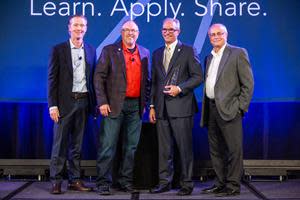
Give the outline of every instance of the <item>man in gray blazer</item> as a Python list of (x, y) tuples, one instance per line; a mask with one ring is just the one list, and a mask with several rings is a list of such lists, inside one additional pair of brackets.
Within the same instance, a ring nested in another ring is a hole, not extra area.
[(180, 195), (188, 195), (192, 193), (193, 187), (192, 177), (193, 167), (192, 133), (193, 121), (193, 115), (198, 111), (197, 102), (194, 94), (194, 90), (203, 81), (201, 67), (197, 55), (192, 47), (184, 44), (177, 40), (180, 30), (180, 22), (176, 19), (168, 18), (163, 21), (162, 34), (164, 39), (165, 45), (154, 51), (152, 58), (152, 77), (151, 100), (149, 118), (151, 123), (156, 123), (158, 137), (159, 155), (159, 184), (150, 190), (151, 193), (160, 193), (170, 190), (174, 172), (173, 167), (173, 155), (175, 143), (178, 148), (179, 152), (181, 167), (181, 172), (180, 189), (177, 194)]
[(225, 26), (221, 24), (213, 24), (209, 29), (208, 33), (213, 49), (210, 55), (205, 58), (205, 81), (202, 107), (201, 126), (208, 127), (208, 137), (210, 149), (210, 155), (216, 175), (216, 179), (215, 184), (211, 187), (203, 189), (202, 193), (213, 193), (217, 196), (230, 196), (240, 194), (240, 183), (243, 170), (243, 158), (242, 137), (243, 133), (242, 126), (242, 118), (245, 112), (247, 112), (253, 92), (254, 84), (253, 76), (247, 53), (245, 49), (229, 45), (227, 41), (228, 32)]

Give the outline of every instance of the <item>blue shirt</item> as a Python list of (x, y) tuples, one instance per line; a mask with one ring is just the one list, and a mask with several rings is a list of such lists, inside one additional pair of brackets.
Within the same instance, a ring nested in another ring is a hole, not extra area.
[(87, 92), (86, 79), (86, 75), (85, 71), (86, 67), (85, 60), (85, 55), (83, 45), (79, 48), (76, 48), (75, 46), (70, 39), (71, 54), (72, 58), (73, 74), (73, 83), (72, 92), (81, 92), (79, 93)]

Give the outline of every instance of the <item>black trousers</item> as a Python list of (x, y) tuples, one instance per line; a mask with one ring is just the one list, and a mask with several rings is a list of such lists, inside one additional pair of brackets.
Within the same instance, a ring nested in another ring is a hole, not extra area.
[(175, 118), (168, 117), (166, 112), (164, 119), (157, 119), (156, 125), (158, 138), (158, 142), (159, 170), (159, 184), (163, 185), (172, 183), (174, 173), (173, 160), (175, 142), (177, 146), (180, 158), (181, 169), (180, 178), (180, 187), (193, 188), (192, 174), (193, 172), (193, 158), (192, 137), (193, 117), (189, 117)]
[(216, 174), (216, 181), (215, 185), (220, 186), (225, 186), (232, 189), (236, 190), (240, 190), (240, 184), (241, 178), (243, 171), (243, 158), (242, 137), (243, 133), (242, 124), (242, 118), (241, 114), (237, 113), (236, 117), (230, 121), (226, 121), (222, 119), (218, 112), (216, 105), (214, 101), (210, 100), (209, 105), (208, 137), (210, 148), (210, 155), (213, 167)]

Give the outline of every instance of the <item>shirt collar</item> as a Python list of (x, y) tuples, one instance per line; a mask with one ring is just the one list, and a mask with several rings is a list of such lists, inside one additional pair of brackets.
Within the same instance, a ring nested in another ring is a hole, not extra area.
[[(73, 44), (71, 39), (69, 39), (71, 49), (78, 49), (74, 44)], [(83, 49), (84, 45), (84, 43), (82, 43), (81, 47), (79, 49)]]
[[(177, 43), (178, 45), (178, 40), (175, 40), (174, 42), (169, 45), (170, 50), (173, 51), (176, 47)], [(165, 47), (167, 47), (167, 44), (165, 44)]]
[[(125, 51), (127, 53), (131, 53), (127, 47), (125, 46), (123, 42), (122, 43), (122, 47), (123, 51)], [(135, 47), (135, 51), (131, 54), (136, 54), (138, 51), (138, 46), (136, 43), (134, 49)]]
[(212, 49), (211, 53), (215, 58), (215, 56), (219, 56), (223, 55), (224, 50), (227, 45), (227, 43), (225, 43), (217, 53), (213, 50)]

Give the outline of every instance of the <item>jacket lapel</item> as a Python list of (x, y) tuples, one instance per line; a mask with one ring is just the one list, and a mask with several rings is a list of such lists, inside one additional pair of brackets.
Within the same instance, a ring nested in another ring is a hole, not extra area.
[(216, 79), (216, 84), (218, 80), (222, 71), (223, 71), (225, 65), (229, 57), (230, 53), (230, 48), (227, 46), (226, 46), (223, 53), (219, 66)]
[(165, 77), (166, 75), (165, 69), (163, 64), (164, 54), (164, 48), (166, 47), (161, 47), (158, 52), (158, 66), (161, 66), (159, 67), (162, 72), (162, 73)]
[(141, 75), (142, 73), (141, 79), (141, 83), (143, 83), (144, 78), (143, 74), (144, 76), (145, 71), (149, 70), (146, 68), (148, 66), (147, 63), (144, 62), (147, 61), (148, 63), (148, 59), (146, 59), (144, 60), (145, 57), (147, 57), (147, 55), (145, 51), (144, 52), (143, 48), (139, 48), (138, 44), (137, 46), (138, 54), (140, 58), (141, 64)]
[(71, 42), (67, 41), (64, 46), (64, 51), (63, 49), (65, 57), (65, 62), (68, 70), (72, 77), (73, 77), (73, 68), (72, 61), (71, 50), (70, 43)]
[(207, 56), (205, 66), (205, 81), (208, 75), (208, 71), (213, 57), (212, 54), (211, 54)]
[(117, 50), (116, 48), (117, 53), (116, 51), (117, 55), (117, 59), (119, 59), (121, 66), (122, 71), (125, 79), (126, 79), (126, 67), (125, 60), (124, 56), (123, 51), (122, 41), (121, 41), (116, 44)]
[(91, 67), (91, 63), (90, 65), (91, 61), (90, 58), (90, 54), (88, 53), (90, 53), (88, 48), (87, 45), (84, 45), (84, 49), (85, 61), (85, 68), (86, 80), (89, 80), (90, 76), (89, 78)]

